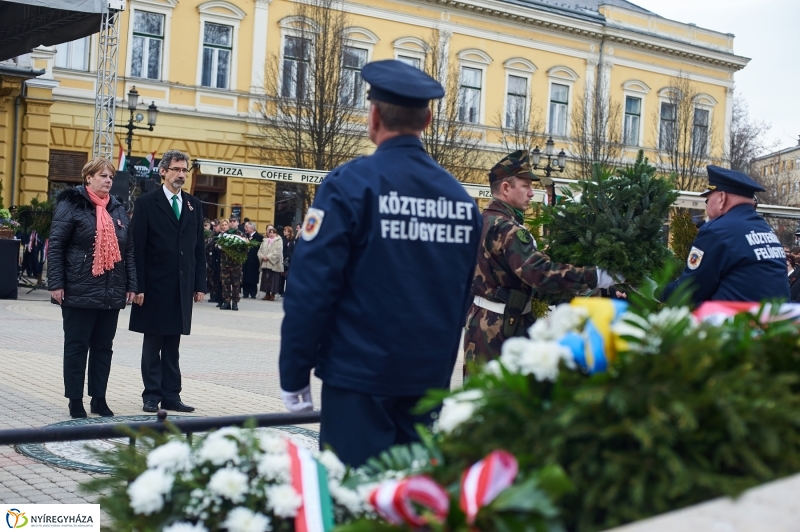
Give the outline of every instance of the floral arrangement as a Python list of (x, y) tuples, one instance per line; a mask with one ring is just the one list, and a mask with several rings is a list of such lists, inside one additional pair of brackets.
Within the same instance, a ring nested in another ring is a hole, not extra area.
[(9, 229), (16, 233), (20, 228), (20, 224), (15, 220), (11, 218), (10, 210), (4, 208), (0, 210), (0, 229)]
[(32, 198), (30, 205), (23, 205), (18, 208), (16, 216), (19, 221), (22, 228), (25, 232), (36, 231), (40, 238), (45, 239), (49, 238), (54, 210), (54, 205), (50, 200), (40, 201), (36, 198)]
[(505, 449), (518, 459), (521, 475), (557, 463), (576, 487), (556, 504), (568, 531), (602, 530), (725, 495), (735, 495), (749, 487), (800, 471), (800, 337), (795, 320), (800, 316), (800, 304), (781, 307), (708, 303), (693, 313), (686, 307), (640, 308), (609, 300), (589, 298), (562, 305), (530, 329), (528, 337), (510, 339), (504, 344), (501, 358), (477, 369), (462, 390), (431, 392), (419, 409), (443, 406), (432, 435), (452, 474), (495, 449)]
[(259, 242), (248, 240), (242, 236), (234, 233), (220, 233), (216, 238), (216, 244), (230, 259), (239, 264), (243, 264), (247, 259), (248, 252), (250, 248), (259, 246)]

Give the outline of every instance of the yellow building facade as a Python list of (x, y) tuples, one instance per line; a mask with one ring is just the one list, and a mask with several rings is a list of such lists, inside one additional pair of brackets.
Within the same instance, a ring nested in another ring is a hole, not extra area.
[[(656, 150), (668, 124), (671, 80), (680, 75), (690, 79), (695, 89), (696, 133), (718, 132), (709, 142), (709, 155), (721, 158), (730, 122), (734, 73), (749, 61), (733, 53), (733, 36), (660, 17), (623, 0), (579, 0), (569, 9), (554, 1), (450, 0), (350, 0), (342, 4), (350, 19), (349, 42), (363, 62), (391, 58), (425, 63), (426, 42), (435, 30), (450, 62), (459, 67), (465, 119), (490, 159), (502, 157), (501, 128), (518, 107), (541, 109), (544, 133), (554, 138), (557, 148), (569, 151), (574, 107), (600, 84), (602, 97), (622, 104), (619, 127), (625, 132), (626, 157), (633, 157), (638, 149)], [(119, 22), (117, 123), (129, 120), (123, 99), (134, 85), (142, 98), (141, 114), (152, 101), (160, 111), (154, 131), (137, 131), (133, 139), (132, 158), (137, 160), (154, 151), (157, 158), (168, 149), (182, 149), (193, 158), (266, 164), (251, 147), (260, 134), (253, 113), (263, 95), (270, 58), (286, 65), (287, 40), (296, 34), (295, 0), (130, 0)], [(0, 63), (0, 171), (6, 204), (23, 204), (77, 181), (76, 169), (91, 156), (96, 85), (97, 40), (97, 36), (51, 48), (40, 48), (13, 64)], [(189, 186), (208, 204), (207, 217), (228, 216), (233, 208), (258, 223), (259, 230), (275, 220), (275, 183), (250, 179), (198, 175)], [(114, 146), (124, 145), (124, 129), (118, 129)]]

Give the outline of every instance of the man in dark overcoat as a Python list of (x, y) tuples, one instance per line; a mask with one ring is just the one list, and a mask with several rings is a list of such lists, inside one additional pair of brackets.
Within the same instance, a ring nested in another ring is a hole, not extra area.
[[(242, 291), (245, 298), (250, 297), (255, 300), (258, 290), (258, 284), (260, 277), (260, 261), (257, 255), (259, 247), (255, 246), (248, 249), (248, 257), (243, 266), (243, 272)], [(245, 236), (249, 241), (262, 242), (264, 236), (257, 232), (254, 222), (246, 221), (244, 224)]]
[(144, 386), (143, 399), (145, 412), (156, 412), (160, 401), (162, 409), (192, 412), (194, 408), (182, 402), (179, 357), (180, 335), (190, 335), (193, 303), (202, 301), (207, 289), (206, 282), (205, 249), (202, 208), (200, 201), (182, 190), (189, 170), (189, 157), (180, 151), (170, 150), (164, 154), (159, 165), (159, 172), (164, 182), (162, 187), (141, 196), (136, 202), (131, 226), (139, 290), (131, 314), (129, 330), (144, 333), (141, 367)]

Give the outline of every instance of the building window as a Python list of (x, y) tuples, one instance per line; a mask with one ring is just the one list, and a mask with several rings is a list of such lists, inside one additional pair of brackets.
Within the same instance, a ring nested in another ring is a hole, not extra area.
[(671, 151), (674, 146), (674, 142), (676, 119), (676, 103), (661, 102), (659, 133), (659, 149), (662, 150)]
[(364, 91), (364, 83), (361, 76), (361, 70), (367, 61), (367, 50), (362, 49), (349, 46), (344, 46), (343, 53), (343, 88), (340, 98), (342, 104), (352, 107), (359, 108), (363, 107), (365, 102)]
[(463, 122), (472, 123), (478, 123), (480, 119), (479, 115), (481, 96), (481, 84), (482, 70), (468, 67), (461, 67), (458, 113), (458, 119)]
[(136, 77), (156, 80), (161, 78), (161, 65), (163, 50), (164, 26), (165, 15), (136, 10), (134, 14), (133, 38), (131, 76)]
[(508, 80), (506, 108), (506, 127), (511, 128), (523, 127), (525, 123), (525, 115), (527, 99), (527, 79), (519, 76), (509, 75)]
[(227, 89), (229, 84), (230, 69), (232, 52), (233, 27), (205, 22), (204, 28), (201, 86), (207, 87)]
[(298, 37), (287, 36), (285, 41), (283, 65), (282, 96), (285, 97), (299, 99), (305, 99), (308, 95), (308, 80), (310, 64), (310, 56), (312, 46), (310, 40)]
[(705, 155), (707, 152), (708, 138), (709, 120), (710, 110), (696, 108), (694, 109), (693, 132), (692, 140), (694, 153)]
[(566, 136), (568, 107), (569, 87), (565, 85), (552, 83), (551, 88), (551, 94), (549, 108), (549, 115), (548, 134), (555, 136)]
[(78, 40), (56, 45), (55, 66), (59, 68), (88, 71), (89, 62), (89, 51), (90, 45), (89, 36)]
[(402, 55), (398, 55), (397, 60), (419, 69), (421, 68), (421, 63), (420, 58), (416, 57), (406, 56)]
[(639, 138), (641, 118), (641, 99), (635, 97), (627, 96), (625, 106), (624, 129), (624, 144), (631, 146), (639, 146)]

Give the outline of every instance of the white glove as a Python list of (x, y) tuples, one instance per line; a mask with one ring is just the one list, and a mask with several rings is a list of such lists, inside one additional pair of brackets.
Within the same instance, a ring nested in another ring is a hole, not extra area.
[(287, 392), (281, 389), (281, 397), (287, 409), (291, 412), (300, 412), (308, 410), (313, 410), (313, 403), (310, 388), (310, 384), (304, 388), (295, 392)]
[(597, 288), (606, 289), (616, 284), (620, 284), (626, 282), (623, 276), (619, 274), (613, 277), (610, 273), (603, 269), (597, 267), (597, 273), (598, 279)]

